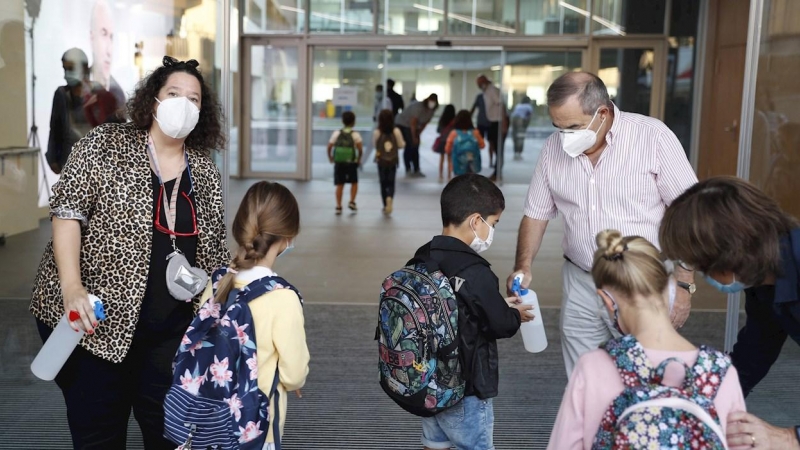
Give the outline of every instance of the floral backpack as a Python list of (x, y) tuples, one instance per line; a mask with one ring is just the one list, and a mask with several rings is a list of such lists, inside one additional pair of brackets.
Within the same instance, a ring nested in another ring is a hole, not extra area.
[[(266, 395), (258, 388), (257, 344), (252, 314), (248, 303), (270, 291), (278, 289), (292, 289), (303, 302), (299, 292), (280, 277), (264, 277), (250, 283), (242, 289), (232, 289), (224, 305), (217, 301), (205, 303), (186, 331), (174, 360), (173, 381), (165, 400), (165, 438), (179, 445), (178, 450), (203, 449), (238, 450), (263, 449), (270, 423), (269, 404), (271, 397), (278, 405), (279, 395), (277, 388), (279, 377), (276, 371), (270, 393)], [(272, 422), (275, 447), (280, 450), (279, 408), (275, 408), (276, 416)], [(229, 269), (224, 267), (214, 272), (211, 280), (215, 297), (220, 281)]]
[[(675, 357), (665, 360), (656, 368), (652, 367), (642, 347), (633, 336), (628, 335), (608, 342), (604, 347), (614, 361), (625, 386), (624, 390), (614, 401), (604, 415), (592, 447), (593, 450), (608, 449), (728, 449), (713, 401), (731, 362), (725, 354), (705, 346), (700, 347), (697, 361), (691, 369)], [(666, 368), (671, 363), (682, 364), (686, 370), (686, 377), (681, 387), (669, 387), (662, 384)]]

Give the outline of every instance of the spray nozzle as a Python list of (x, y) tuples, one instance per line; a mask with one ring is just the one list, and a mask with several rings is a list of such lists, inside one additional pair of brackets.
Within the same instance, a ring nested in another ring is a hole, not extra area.
[(522, 288), (521, 286), (524, 276), (521, 272), (514, 277), (512, 284), (512, 292), (513, 292), (520, 296), (528, 295), (528, 289)]

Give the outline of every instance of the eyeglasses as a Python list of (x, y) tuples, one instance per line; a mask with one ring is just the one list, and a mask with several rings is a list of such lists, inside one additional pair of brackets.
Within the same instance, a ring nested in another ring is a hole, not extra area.
[(164, 193), (164, 188), (162, 184), (159, 193), (159, 201), (157, 202), (156, 215), (154, 226), (157, 231), (170, 235), (178, 237), (190, 237), (199, 235), (199, 229), (198, 229), (196, 212), (193, 203), (190, 198), (185, 192), (181, 192), (181, 194), (189, 204), (191, 211), (193, 226), (193, 231), (190, 233), (183, 233), (171, 230), (167, 227), (164, 227), (161, 223), (161, 214), (163, 201), (162, 200)]

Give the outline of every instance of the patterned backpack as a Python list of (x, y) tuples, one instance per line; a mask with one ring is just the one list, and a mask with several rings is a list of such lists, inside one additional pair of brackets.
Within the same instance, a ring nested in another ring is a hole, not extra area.
[(390, 398), (407, 411), (418, 416), (428, 417), (455, 405), (464, 398), (465, 383), (461, 376), (461, 365), (458, 348), (458, 309), (455, 294), (448, 279), (439, 268), (438, 263), (429, 258), (414, 258), (405, 267), (387, 277), (383, 283), (379, 304), (379, 322), (376, 332), (379, 350), (380, 385)]
[(477, 140), (473, 134), (473, 130), (457, 130), (457, 135), (453, 143), (452, 154), (453, 172), (456, 176), (468, 173), (480, 173), (482, 169), (481, 155)]
[[(725, 354), (702, 345), (695, 365), (690, 368), (676, 358), (667, 359), (656, 368), (652, 367), (642, 347), (633, 336), (628, 335), (608, 342), (604, 347), (615, 362), (625, 388), (605, 413), (591, 449), (677, 449), (681, 448), (702, 449), (728, 449), (725, 439), (713, 401), (731, 362)], [(683, 364), (686, 370), (686, 377), (681, 387), (669, 387), (662, 384), (666, 367), (671, 363)]]
[[(292, 289), (302, 299), (295, 288), (280, 277), (265, 277), (250, 283), (242, 289), (232, 289), (225, 304), (209, 301), (204, 304), (188, 328), (175, 357), (173, 371), (173, 382), (165, 400), (165, 438), (178, 444), (180, 450), (201, 449), (261, 449), (265, 442), (270, 421), (269, 404), (271, 396), (279, 405), (278, 383), (280, 379), (276, 370), (269, 397), (258, 388), (257, 344), (253, 320), (248, 302), (276, 289)], [(279, 408), (275, 408), (276, 416), (272, 422), (276, 449), (280, 449)], [(212, 279), (215, 296), (220, 280), (229, 270), (224, 266), (213, 273)]]

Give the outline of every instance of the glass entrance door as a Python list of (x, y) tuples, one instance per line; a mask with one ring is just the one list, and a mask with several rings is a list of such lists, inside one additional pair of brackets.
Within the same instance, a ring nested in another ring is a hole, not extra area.
[(243, 100), (241, 172), (242, 177), (281, 178), (303, 178), (308, 156), (305, 151), (306, 133), (304, 120), (297, 120), (307, 115), (305, 79), (300, 68), (304, 66), (305, 50), (299, 43), (283, 41), (272, 42), (268, 39), (255, 39), (246, 42), (244, 50), (246, 56), (243, 61), (243, 81), (244, 91)]
[(600, 41), (593, 47), (592, 58), (592, 69), (605, 83), (612, 99), (621, 110), (647, 115), (663, 120), (663, 91), (666, 75), (665, 58), (666, 46), (663, 40), (622, 41), (615, 40)]

